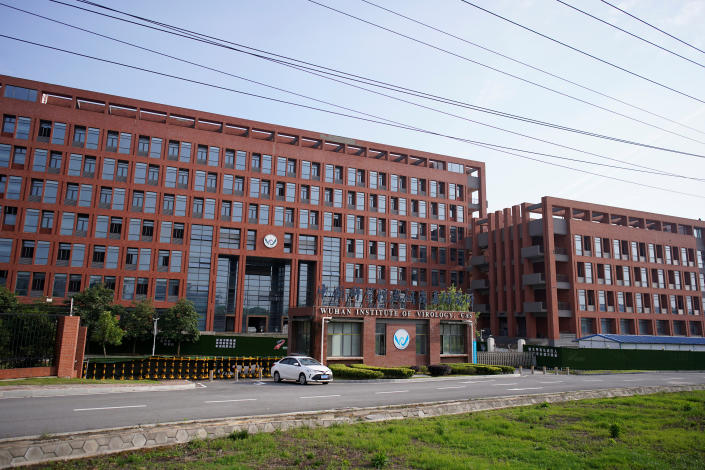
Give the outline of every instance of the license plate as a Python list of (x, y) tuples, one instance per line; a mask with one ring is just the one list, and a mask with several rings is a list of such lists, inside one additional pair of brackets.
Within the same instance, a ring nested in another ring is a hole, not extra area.
[(330, 377), (326, 374), (322, 374), (321, 377), (321, 379), (327, 379)]

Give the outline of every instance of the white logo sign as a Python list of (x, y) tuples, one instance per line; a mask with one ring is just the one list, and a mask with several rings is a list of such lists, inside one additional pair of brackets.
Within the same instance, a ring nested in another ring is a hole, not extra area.
[(394, 333), (393, 338), (393, 342), (395, 347), (400, 350), (406, 349), (410, 341), (410, 337), (408, 332), (404, 329), (399, 329)]
[(278, 241), (276, 236), (272, 234), (266, 234), (263, 240), (265, 247), (270, 248), (272, 248), (276, 247)]

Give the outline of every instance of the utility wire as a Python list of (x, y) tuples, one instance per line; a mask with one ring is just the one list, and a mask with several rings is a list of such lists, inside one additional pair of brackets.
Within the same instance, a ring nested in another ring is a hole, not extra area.
[(668, 188), (649, 185), (635, 181), (617, 178), (581, 169), (555, 163), (503, 150), (504, 148), (515, 150), (510, 148), (482, 142), (474, 141), (400, 123), (396, 124), (348, 114), (284, 100), (251, 93), (227, 87), (154, 70), (77, 52), (6, 35), (0, 33), (0, 37), (77, 56), (157, 75), (220, 90), (280, 103), (354, 119), (428, 134), (468, 143), (473, 145), (491, 149), (495, 151), (546, 164), (584, 173), (621, 181), (640, 186), (698, 198), (705, 199), (703, 195), (679, 191)]
[(605, 0), (600, 0), (605, 4), (644, 24), (685, 45), (693, 49), (705, 54), (705, 50), (699, 48), (675, 36), (652, 24), (607, 1)]
[(369, 0), (359, 0), (365, 3), (437, 32), (501, 57), (549, 76), (617, 102), (672, 123), (697, 132), (702, 133), (699, 129), (686, 125), (662, 115), (653, 112), (646, 109), (577, 82), (560, 75), (530, 64), (526, 62), (502, 53), (477, 43), (438, 28), (390, 9), (377, 4)]
[(562, 0), (556, 0), (557, 2), (597, 21), (609, 26), (657, 48), (668, 53), (678, 57), (700, 67), (705, 68), (705, 64), (700, 63), (669, 49), (664, 47), (616, 25), (600, 18), (574, 6)]
[[(231, 50), (307, 72), (314, 70), (327, 75), (336, 76), (343, 79), (368, 84), (406, 94), (444, 103), (532, 123), (557, 128), (568, 131), (572, 128), (536, 120), (470, 104), (461, 102), (365, 77), (277, 54), (219, 38), (206, 35), (111, 8), (86, 0), (75, 0), (82, 3), (122, 14), (135, 19), (157, 25), (163, 25), (164, 29), (92, 10), (57, 0), (48, 0), (55, 3), (128, 23)], [(521, 80), (596, 108), (698, 143), (705, 144), (704, 142), (607, 108), (559, 91), (521, 78), (514, 77)], [(705, 133), (693, 128), (696, 132)], [(499, 73), (507, 73), (497, 70)], [(265, 53), (274, 57), (269, 57)]]
[(467, 0), (459, 0), (466, 4), (512, 24), (546, 39), (563, 46), (587, 57), (631, 75), (680, 95), (691, 99), (700, 103), (705, 104), (705, 100), (701, 99), (660, 82), (630, 70), (626, 68), (587, 52), (577, 47), (573, 46), (521, 24), (499, 14), (479, 6)]
[[(231, 73), (171, 55), (149, 48), (64, 22), (22, 9), (10, 6), (0, 1), (0, 5), (74, 29), (152, 53), (201, 68), (223, 74), (228, 76), (311, 100), (378, 119), (386, 120), (390, 122), (395, 122), (379, 116), (363, 112), (286, 89)], [(705, 181), (705, 179), (682, 175), (635, 164), (631, 162), (609, 157), (556, 143), (477, 121), (423, 105), (362, 87), (340, 82), (347, 85), (423, 108), (492, 128), (531, 139), (605, 159), (635, 166), (649, 170), (648, 173), (694, 180), (699, 181)], [(635, 169), (609, 165), (608, 167), (632, 171), (639, 171)], [(569, 159), (577, 162), (591, 164), (598, 163), (577, 159)], [(557, 158), (566, 158), (547, 154), (541, 154)]]

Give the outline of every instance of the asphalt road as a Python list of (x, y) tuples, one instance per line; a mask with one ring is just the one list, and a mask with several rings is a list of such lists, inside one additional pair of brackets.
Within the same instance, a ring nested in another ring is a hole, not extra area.
[(334, 382), (328, 385), (314, 384), (303, 386), (292, 383), (215, 381), (200, 383), (196, 389), (164, 392), (139, 392), (43, 398), (14, 398), (0, 399), (0, 438), (69, 432), (134, 425), (208, 418), (233, 417), (357, 407), (519, 395), (638, 386), (705, 384), (705, 372), (662, 372), (654, 373), (567, 376), (548, 374), (524, 375), (520, 377), (495, 376), (483, 378), (467, 376), (435, 381), (417, 380), (389, 383), (368, 383)]

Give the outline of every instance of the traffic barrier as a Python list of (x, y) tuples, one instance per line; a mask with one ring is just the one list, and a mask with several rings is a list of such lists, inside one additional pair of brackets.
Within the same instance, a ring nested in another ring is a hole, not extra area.
[(214, 379), (223, 380), (246, 378), (262, 378), (271, 377), (271, 367), (280, 357), (211, 357), (207, 358), (193, 357), (154, 357), (130, 360), (126, 361), (98, 362), (85, 361), (82, 376), (87, 379), (139, 380), (143, 379), (160, 380), (176, 380), (180, 379), (193, 380), (208, 380), (212, 371)]

